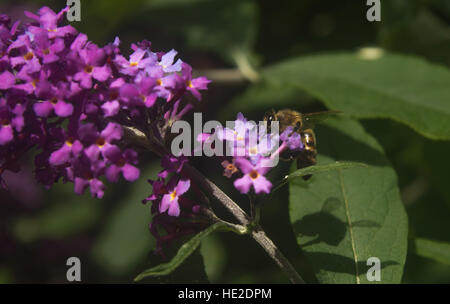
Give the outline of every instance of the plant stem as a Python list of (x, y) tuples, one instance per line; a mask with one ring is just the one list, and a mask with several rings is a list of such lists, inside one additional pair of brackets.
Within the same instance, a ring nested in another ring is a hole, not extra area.
[(275, 262), (285, 274), (293, 284), (305, 284), (305, 282), (302, 278), (296, 271), (287, 259), (282, 253), (275, 245), (273, 242), (266, 234), (261, 228), (252, 232), (251, 236), (255, 239), (258, 243)]
[[(230, 198), (218, 187), (195, 168), (185, 163), (184, 169), (189, 176), (209, 193), (231, 212), (240, 223), (245, 226), (249, 225), (251, 220), (245, 212)], [(287, 259), (275, 245), (272, 240), (268, 237), (259, 225), (251, 233), (252, 238), (258, 243), (275, 262), (286, 275), (293, 284), (301, 284), (305, 283), (304, 281)]]
[(187, 175), (193, 178), (206, 192), (211, 194), (214, 198), (221, 202), (223, 206), (229, 210), (241, 224), (246, 225), (250, 222), (249, 217), (241, 208), (218, 187), (195, 168), (188, 164), (184, 164), (183, 169)]
[[(208, 193), (209, 193), (225, 207), (238, 220), (240, 224), (246, 227), (253, 221), (237, 204), (218, 187), (195, 168), (188, 164), (184, 164), (183, 168), (183, 172), (189, 176), (201, 187)], [(304, 281), (287, 259), (275, 245), (272, 240), (268, 237), (259, 225), (257, 224), (250, 234), (254, 240), (258, 243), (275, 262), (286, 275), (292, 283), (297, 284), (305, 283)], [(146, 136), (141, 132), (133, 128), (129, 127), (126, 130), (130, 139), (135, 139), (134, 143), (139, 143), (155, 153), (160, 154), (158, 150), (147, 142), (146, 141)], [(237, 231), (244, 231), (238, 226), (234, 227), (230, 222), (229, 228), (238, 228)]]

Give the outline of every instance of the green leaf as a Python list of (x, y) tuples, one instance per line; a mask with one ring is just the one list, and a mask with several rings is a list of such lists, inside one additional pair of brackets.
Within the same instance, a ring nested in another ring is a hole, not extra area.
[(444, 242), (440, 242), (427, 239), (419, 238), (415, 238), (415, 244), (416, 254), (423, 257), (429, 258), (444, 264), (450, 265), (450, 243)]
[(356, 121), (345, 119), (330, 118), (326, 124), (317, 128), (317, 136), (319, 152), (318, 165), (333, 163), (337, 160), (367, 163), (369, 167), (355, 167), (344, 170), (338, 169), (313, 176), (307, 181), (300, 179), (293, 179), (290, 183), (289, 193), (291, 222), (298, 244), (310, 261), (318, 280), (323, 283), (369, 283), (365, 274), (369, 268), (366, 264), (369, 257), (378, 257), (381, 262), (381, 283), (400, 283), (407, 251), (407, 217), (399, 195), (396, 174), (386, 159), (380, 146)]
[(264, 70), (263, 76), (267, 81), (280, 84), (295, 85), (305, 90), (325, 103), (329, 108), (343, 111), (347, 114), (359, 118), (389, 118), (407, 125), (423, 135), (432, 139), (450, 139), (450, 71), (444, 67), (435, 65), (418, 58), (389, 54), (380, 53), (370, 60), (366, 59), (359, 53), (357, 54), (329, 54), (304, 57), (287, 61), (271, 66)]
[(310, 166), (305, 168), (299, 169), (286, 176), (278, 186), (272, 190), (272, 193), (277, 190), (281, 187), (288, 182), (293, 180), (293, 179), (301, 177), (307, 175), (320, 173), (325, 172), (332, 170), (345, 169), (351, 168), (359, 166), (360, 167), (368, 167), (365, 163), (351, 162), (343, 162), (335, 161), (337, 162), (324, 165), (318, 165)]
[(210, 226), (196, 235), (188, 241), (181, 246), (174, 258), (170, 262), (161, 264), (144, 271), (138, 275), (135, 279), (135, 281), (139, 281), (146, 277), (151, 276), (161, 276), (168, 275), (181, 265), (183, 261), (191, 255), (197, 248), (200, 244), (202, 240), (213, 232), (220, 229), (225, 227), (226, 225), (220, 222), (218, 222)]

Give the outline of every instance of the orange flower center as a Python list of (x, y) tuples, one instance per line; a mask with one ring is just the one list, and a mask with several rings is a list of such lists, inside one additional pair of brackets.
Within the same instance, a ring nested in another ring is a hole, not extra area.
[(32, 59), (33, 59), (34, 56), (32, 52), (29, 52), (23, 56), (24, 59), (28, 61)]
[(250, 178), (253, 180), (257, 179), (259, 177), (259, 173), (255, 170), (252, 170), (249, 174)]
[(71, 147), (73, 145), (74, 141), (75, 140), (71, 137), (67, 139), (65, 143), (67, 146)]
[(176, 190), (174, 190), (170, 195), (171, 201), (173, 201), (176, 197)]
[(230, 165), (227, 165), (226, 169), (232, 171), (236, 168), (235, 167), (233, 164), (228, 164)]
[(37, 83), (39, 82), (39, 79), (33, 79), (31, 83), (34, 89), (35, 88), (36, 88)]
[(102, 148), (106, 143), (105, 139), (100, 137), (96, 140), (96, 145), (100, 148)]
[(89, 65), (85, 66), (84, 70), (85, 72), (90, 74), (90, 72), (91, 74), (93, 70), (93, 66)]

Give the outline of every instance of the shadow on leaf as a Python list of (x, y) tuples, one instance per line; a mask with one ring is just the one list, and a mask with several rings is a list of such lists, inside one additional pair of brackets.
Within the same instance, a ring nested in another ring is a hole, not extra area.
[[(340, 255), (330, 253), (320, 252), (305, 252), (306, 256), (313, 261), (318, 269), (338, 273), (342, 273), (355, 274), (355, 261), (351, 258)], [(358, 261), (358, 273), (361, 275), (365, 275), (371, 266), (367, 266), (366, 261)], [(395, 261), (381, 261), (381, 269), (394, 265), (398, 265), (399, 263)]]
[[(301, 247), (305, 247), (323, 242), (329, 245), (338, 246), (345, 236), (347, 231), (348, 223), (341, 220), (332, 214), (334, 212), (341, 208), (342, 203), (338, 198), (330, 197), (324, 203), (320, 212), (306, 215), (301, 219), (297, 221), (293, 224), (293, 228), (297, 235), (310, 236), (318, 236), (312, 240), (300, 245)], [(352, 223), (352, 227), (359, 227), (368, 228), (381, 227), (381, 225), (373, 221), (367, 220), (359, 220)]]

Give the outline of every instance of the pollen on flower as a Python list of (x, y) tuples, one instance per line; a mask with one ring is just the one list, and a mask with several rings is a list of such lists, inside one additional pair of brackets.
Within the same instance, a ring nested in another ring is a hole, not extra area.
[(58, 100), (56, 97), (52, 97), (50, 100), (50, 101), (52, 104), (56, 104)]
[(257, 179), (259, 176), (259, 175), (258, 171), (254, 170), (252, 170), (249, 174), (250, 178), (253, 180)]
[(176, 197), (178, 195), (176, 194), (176, 190), (175, 190), (170, 194), (170, 198), (172, 202)]
[(48, 55), (50, 52), (51, 51), (47, 48), (48, 49), (43, 50), (43, 53), (44, 55)]
[(33, 59), (34, 55), (32, 52), (30, 52), (26, 53), (23, 57), (24, 59), (28, 61), (32, 59)]
[(136, 67), (138, 64), (139, 63), (135, 61), (131, 61), (133, 62), (130, 62), (130, 67)]
[(106, 143), (105, 139), (101, 137), (99, 137), (96, 141), (96, 145), (100, 148), (102, 148)]
[(33, 88), (36, 88), (37, 84), (39, 81), (39, 79), (33, 79), (31, 82)]
[(188, 80), (186, 83), (189, 88), (193, 88), (193, 85), (191, 80)]
[(156, 82), (156, 83), (158, 86), (162, 86), (162, 82), (163, 83), (161, 79), (157, 79)]
[(85, 66), (84, 70), (85, 72), (90, 74), (90, 72), (91, 74), (93, 70), (93, 66), (89, 65)]
[(67, 146), (72, 147), (73, 143), (74, 143), (74, 139), (72, 138), (70, 138), (66, 140), (65, 143)]

